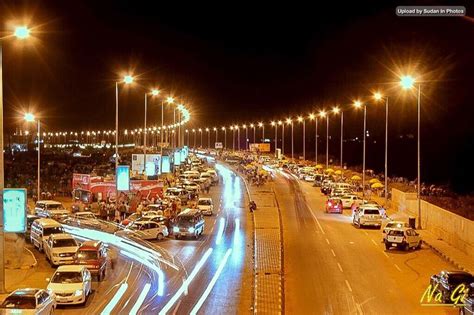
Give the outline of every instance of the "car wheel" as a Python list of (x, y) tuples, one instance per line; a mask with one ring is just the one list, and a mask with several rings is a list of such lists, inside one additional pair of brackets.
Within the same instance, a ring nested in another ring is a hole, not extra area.
[(420, 240), (418, 244), (416, 247), (416, 249), (421, 249), (422, 245), (422, 243)]
[(391, 246), (390, 245), (390, 244), (386, 242), (385, 245), (385, 249), (388, 250), (389, 250)]
[(164, 236), (161, 232), (157, 234), (157, 240), (159, 241), (163, 240)]
[(178, 239), (180, 238), (179, 235), (175, 234), (175, 239), (179, 240)]
[(402, 246), (402, 248), (405, 252), (406, 251), (410, 248), (409, 247), (408, 243), (404, 243)]

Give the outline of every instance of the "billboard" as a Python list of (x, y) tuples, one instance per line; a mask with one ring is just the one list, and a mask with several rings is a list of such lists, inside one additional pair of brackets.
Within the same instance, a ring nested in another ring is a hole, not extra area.
[(162, 161), (162, 165), (161, 170), (163, 174), (166, 173), (170, 173), (171, 169), (170, 161), (170, 157), (168, 156), (163, 156), (161, 160)]
[[(161, 174), (161, 154), (146, 154), (146, 176), (153, 176)], [(137, 174), (143, 174), (144, 168), (144, 154), (132, 154), (132, 173)]]
[(176, 150), (174, 153), (174, 166), (179, 166), (181, 163), (181, 154), (180, 150)]
[(250, 143), (249, 146), (250, 151), (255, 152), (270, 152), (270, 143)]
[(130, 189), (130, 167), (127, 165), (119, 165), (116, 170), (116, 186), (118, 191), (129, 191)]
[(4, 189), (3, 209), (4, 232), (25, 233), (27, 226), (27, 219), (26, 221), (27, 213), (27, 193), (26, 189), (18, 188), (19, 189), (11, 188)]

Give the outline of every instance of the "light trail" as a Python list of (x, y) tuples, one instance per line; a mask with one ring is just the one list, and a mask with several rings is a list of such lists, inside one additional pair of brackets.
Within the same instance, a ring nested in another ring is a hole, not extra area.
[(225, 220), (224, 218), (220, 218), (219, 223), (219, 227), (217, 236), (216, 241), (216, 245), (219, 245), (221, 243), (224, 230), (225, 226)]
[(107, 315), (111, 314), (111, 313), (118, 303), (126, 291), (128, 287), (128, 285), (127, 283), (123, 283), (117, 292), (104, 309), (101, 313), (101, 315)]
[(232, 248), (229, 248), (226, 253), (221, 262), (217, 270), (206, 289), (203, 294), (193, 308), (190, 313), (192, 315), (196, 315), (199, 310), (202, 306), (205, 301), (212, 290), (219, 277), (223, 270), (231, 253), (232, 253)]
[(150, 283), (146, 283), (136, 302), (133, 307), (129, 314), (132, 315), (136, 315), (138, 311), (142, 305), (144, 301), (144, 300), (148, 293), (150, 289), (151, 285)]

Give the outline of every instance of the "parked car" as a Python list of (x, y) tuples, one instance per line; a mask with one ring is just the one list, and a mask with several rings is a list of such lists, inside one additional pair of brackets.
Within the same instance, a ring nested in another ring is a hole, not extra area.
[(53, 234), (64, 233), (62, 225), (56, 221), (52, 219), (46, 218), (41, 218), (43, 219), (38, 219), (33, 222), (31, 226), (30, 235), (30, 240), (34, 247), (35, 247), (40, 251), (42, 251), (44, 247), (44, 243), (49, 236)]
[(407, 222), (399, 221), (390, 221), (384, 226), (383, 231), (383, 239), (385, 239), (385, 236), (389, 233), (387, 232), (391, 229), (401, 228), (406, 227), (406, 228), (410, 227)]
[(474, 314), (474, 283), (471, 283), (469, 287), (469, 291), (467, 295), (465, 297), (463, 301), (464, 306), (459, 307), (459, 314), (462, 315), (469, 315)]
[(50, 291), (55, 293), (57, 304), (67, 304), (71, 305), (76, 304), (85, 304), (91, 292), (91, 275), (89, 271), (85, 266), (77, 265), (70, 265), (66, 266), (59, 266), (49, 281), (47, 288)]
[(75, 239), (70, 234), (64, 233), (59, 234), (51, 234), (45, 243), (44, 250), (46, 258), (50, 263), (53, 266), (68, 264), (72, 264), (74, 261), (74, 257), (76, 253), (79, 246)]
[(469, 288), (470, 284), (474, 282), (474, 275), (464, 271), (448, 271), (444, 270), (439, 273), (431, 276), (430, 280), (430, 284), (433, 290), (438, 293), (441, 293), (442, 299), (444, 303), (453, 303), (453, 301), (450, 301), (450, 296), (458, 286), (462, 284)]
[(160, 224), (156, 222), (150, 221), (135, 221), (125, 229), (114, 233), (119, 236), (129, 236), (129, 235), (137, 237), (144, 240), (150, 240), (152, 239), (161, 240), (168, 236), (168, 229), (164, 224)]
[(34, 221), (41, 218), (42, 217), (36, 216), (38, 215), (27, 214), (27, 228), (25, 234), (25, 240), (30, 240), (31, 232), (31, 227)]
[(326, 202), (326, 207), (325, 209), (326, 213), (343, 213), (343, 211), (342, 202), (340, 198), (334, 197), (330, 197)]
[(107, 264), (107, 257), (106, 248), (101, 241), (84, 241), (79, 247), (75, 255), (74, 264), (79, 265), (83, 265), (87, 267), (91, 274), (97, 276), (98, 282), (104, 279), (106, 274)]
[(213, 203), (212, 198), (199, 198), (199, 199), (197, 203), (197, 209), (199, 209), (203, 215), (213, 215)]
[(412, 228), (401, 227), (399, 228), (393, 228), (389, 229), (384, 239), (385, 247), (387, 251), (392, 247), (400, 248), (404, 250), (408, 250), (409, 248), (413, 248), (420, 249), (422, 241), (420, 235)]
[(341, 200), (342, 200), (343, 208), (351, 208), (352, 205), (356, 204), (358, 205), (362, 203), (362, 198), (354, 194), (347, 194), (340, 196)]
[(70, 212), (65, 209), (65, 208), (61, 202), (50, 200), (40, 200), (36, 202), (35, 207), (35, 213), (39, 216), (45, 218), (50, 216), (47, 215), (53, 213), (56, 211), (63, 211)]
[(31, 288), (27, 288), (23, 289), (18, 289), (9, 294), (5, 299), (0, 306), (0, 314), (33, 314), (48, 315), (53, 313), (56, 307), (56, 295), (52, 292), (43, 289)]
[(308, 182), (314, 182), (315, 180), (315, 176), (311, 174), (308, 174), (304, 176), (304, 180)]
[(362, 205), (355, 210), (353, 216), (353, 224), (358, 227), (369, 226), (374, 226), (380, 228), (382, 224), (382, 216), (378, 207), (368, 204), (370, 205)]

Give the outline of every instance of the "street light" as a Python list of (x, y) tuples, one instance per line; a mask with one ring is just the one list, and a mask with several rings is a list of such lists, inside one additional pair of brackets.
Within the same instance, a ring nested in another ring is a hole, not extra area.
[(264, 125), (261, 121), (258, 125), (261, 129), (262, 127), (262, 143), (266, 142), (265, 141), (264, 132)]
[[(277, 125), (282, 126), (282, 132), (284, 129), (284, 125), (282, 121), (280, 119), (277, 123)], [(284, 134), (283, 132), (282, 135), (282, 143), (283, 145)], [(284, 154), (283, 149), (282, 147), (282, 152), (280, 153)], [(276, 148), (278, 148), (278, 146), (276, 143)]]
[(40, 184), (40, 153), (41, 139), (40, 134), (41, 136), (40, 129), (40, 122), (39, 118), (35, 120), (35, 116), (31, 113), (25, 113), (24, 118), (25, 121), (29, 122), (33, 122), (37, 121), (37, 133), (38, 153), (37, 176), (37, 197), (39, 201), (40, 199), (40, 193), (41, 195)]
[(186, 134), (188, 139), (187, 144), (189, 146), (190, 146), (189, 139), (189, 131), (187, 128), (185, 131), (185, 135)]
[(249, 127), (253, 128), (253, 143), (257, 142), (255, 141), (256, 137), (255, 126), (253, 123), (249, 125), (251, 126)]
[(310, 113), (312, 114), (309, 114), (309, 119), (315, 121), (315, 162), (317, 166), (318, 158), (318, 138), (318, 117), (314, 113)]
[[(422, 229), (421, 220), (421, 85), (422, 84), (418, 83), (417, 96), (417, 189), (418, 211), (418, 229)], [(408, 90), (414, 87), (416, 82), (415, 78), (410, 75), (405, 75), (401, 77), (400, 83), (403, 89)]]
[(28, 27), (26, 26), (17, 26), (14, 31), (14, 36), (19, 39), (24, 40), (22, 39), (27, 39), (30, 35), (30, 31)]
[(343, 166), (343, 112), (340, 108), (336, 106), (332, 110), (335, 115), (339, 114), (339, 113), (341, 114), (340, 127), (341, 127), (340, 134), (340, 167), (342, 170)]
[[(215, 143), (219, 142), (218, 141), (218, 130), (215, 126), (213, 129), (213, 130), (215, 133)], [(214, 149), (216, 147), (214, 144)]]
[(271, 121), (271, 126), (275, 127), (275, 140), (274, 138), (275, 146), (275, 154), (276, 156), (277, 146), (277, 123), (275, 121)]
[(196, 146), (196, 131), (193, 127), (192, 131), (193, 133), (193, 139), (194, 137), (193, 143), (193, 147), (195, 150)]
[(292, 161), (294, 158), (294, 135), (293, 122), (291, 118), (287, 118), (286, 122), (288, 123), (286, 124), (291, 124), (291, 155)]
[(235, 131), (233, 126), (230, 126), (230, 130), (232, 130), (232, 149), (234, 153), (235, 150)]
[(202, 130), (200, 127), (198, 130), (200, 134), (200, 148), (204, 147), (203, 146), (202, 135)]
[(208, 128), (204, 129), (206, 130), (208, 138), (208, 151), (210, 148), (210, 129)]
[(326, 138), (326, 169), (328, 169), (329, 165), (328, 153), (329, 147), (329, 118), (329, 114), (328, 114), (323, 110), (321, 110), (319, 114), (320, 117), (322, 118), (326, 117)]
[(303, 133), (302, 137), (303, 145), (303, 159), (305, 162), (305, 156), (306, 158), (305, 151), (306, 153), (305, 148), (305, 119), (301, 116), (300, 116), (297, 118), (298, 122), (302, 123), (303, 127)]
[[(387, 205), (388, 201), (388, 111), (389, 101), (388, 96), (385, 96), (385, 159), (384, 163), (385, 171), (384, 175), (385, 183), (385, 189), (384, 193), (385, 201), (385, 206)], [(379, 92), (375, 92), (373, 96), (376, 101), (380, 101), (384, 99), (384, 96)]]
[[(143, 132), (144, 142), (143, 140), (144, 145), (143, 149), (144, 153), (144, 168), (143, 173), (146, 177), (146, 160), (147, 140), (147, 104), (148, 94), (150, 94), (153, 96), (158, 96), (160, 92), (158, 89), (152, 89), (151, 92), (145, 92), (144, 97), (144, 134)], [(131, 82), (129, 83), (133, 82), (133, 77)]]
[(362, 107), (363, 106), (364, 115), (363, 130), (363, 162), (362, 181), (363, 197), (365, 197), (365, 171), (366, 143), (366, 104), (362, 104), (358, 99), (354, 103), (354, 107), (358, 109)]
[(248, 131), (246, 123), (245, 125), (244, 123), (243, 127), (245, 130), (245, 149), (247, 152), (248, 148)]
[(240, 150), (240, 129), (238, 125), (236, 125), (235, 124), (234, 129), (237, 130), (237, 146), (239, 152)]
[(228, 148), (227, 147), (226, 143), (227, 143), (226, 128), (227, 127), (222, 127), (221, 130), (224, 131), (224, 149)]

